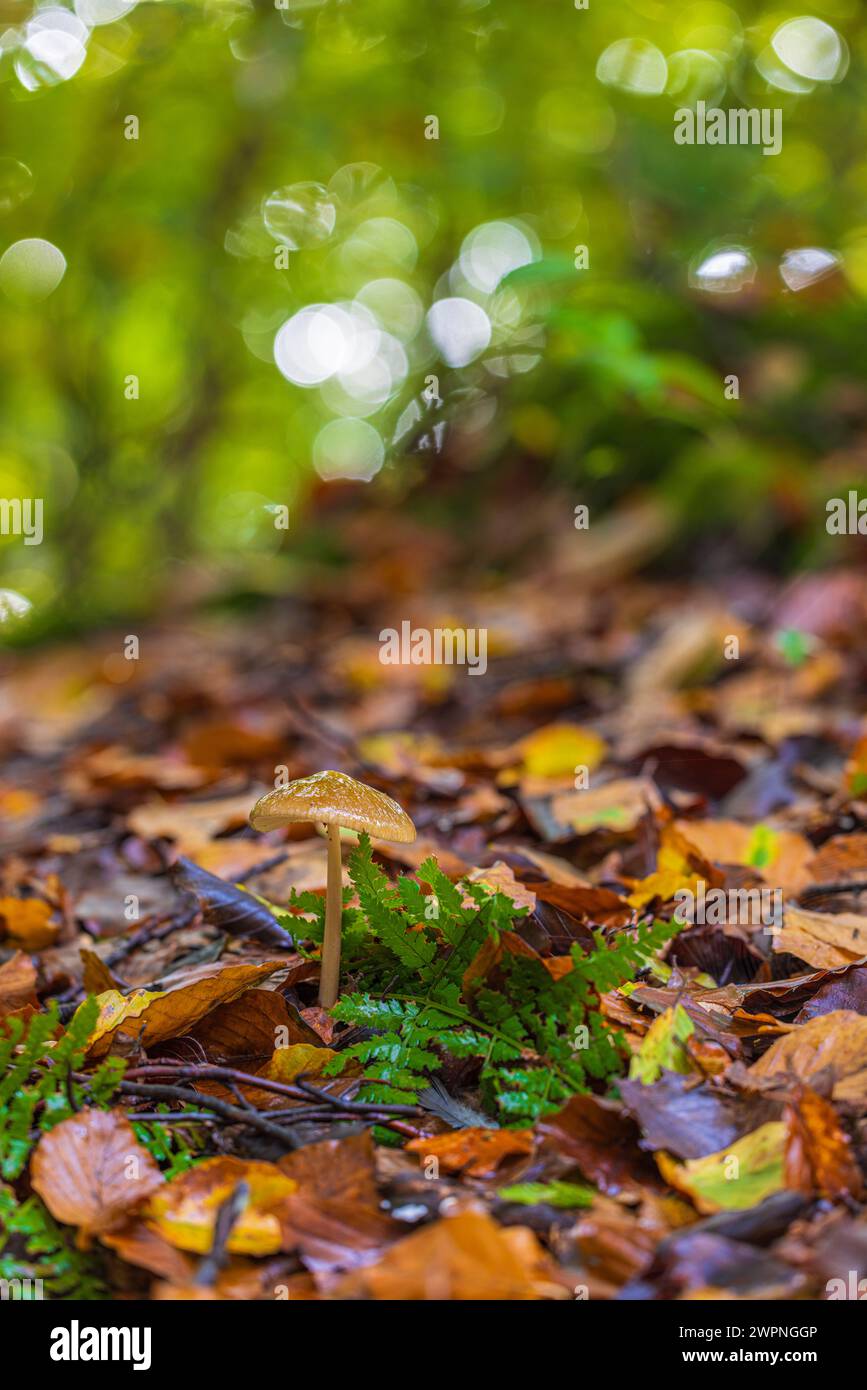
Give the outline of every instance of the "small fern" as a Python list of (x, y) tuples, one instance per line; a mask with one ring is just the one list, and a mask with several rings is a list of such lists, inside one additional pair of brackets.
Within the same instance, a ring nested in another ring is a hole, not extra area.
[(9, 1180), (19, 1177), (40, 1134), (46, 1132), (86, 1103), (107, 1105), (126, 1067), (121, 1059), (108, 1059), (89, 1075), (86, 1089), (72, 1077), (83, 1065), (89, 1039), (98, 1015), (98, 1002), (91, 996), (76, 1012), (68, 1027), (57, 1036), (60, 1028), (58, 1006), (53, 1000), (43, 1013), (32, 1015), (27, 1024), (20, 1018), (9, 1018), (0, 1037), (0, 1177)]
[(4, 1281), (2, 1297), (25, 1301), (35, 1301), (45, 1298), (95, 1301), (109, 1297), (101, 1274), (103, 1255), (98, 1248), (83, 1252), (75, 1247), (75, 1231), (59, 1226), (38, 1196), (32, 1196), (22, 1203), (17, 1202), (11, 1187), (0, 1185), (0, 1280)]
[[(559, 1108), (569, 1096), (622, 1072), (625, 1054), (620, 1036), (605, 1024), (598, 1007), (598, 996), (632, 979), (675, 932), (676, 924), (656, 922), (633, 935), (622, 932), (612, 946), (597, 932), (596, 949), (587, 956), (573, 945), (570, 970), (555, 980), (540, 960), (504, 953), (498, 969), (499, 988), (484, 983), (464, 999), (464, 974), (486, 940), (499, 938), (523, 912), (507, 896), (470, 882), (454, 886), (431, 858), (418, 867), (418, 877), (433, 889), (426, 897), (415, 880), (403, 877), (394, 885), (373, 861), (369, 840), (364, 835), (349, 862), (350, 879), (360, 906), (344, 910), (345, 941), (350, 941), (348, 968), (366, 988), (343, 996), (333, 1010), (336, 1018), (373, 1034), (345, 1048), (325, 1069), (335, 1075), (355, 1060), (363, 1069), (362, 1099), (384, 1103), (413, 1103), (446, 1058), (479, 1058), (479, 1084), (484, 1101), (508, 1123), (522, 1124)], [(321, 918), (321, 899), (312, 904), (301, 894), (292, 904)]]

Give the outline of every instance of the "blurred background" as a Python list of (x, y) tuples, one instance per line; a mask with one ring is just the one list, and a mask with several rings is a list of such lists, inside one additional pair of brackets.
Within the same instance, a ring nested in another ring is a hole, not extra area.
[[(594, 521), (627, 515), (666, 573), (710, 577), (745, 562), (787, 575), (851, 559), (861, 543), (827, 536), (825, 502), (861, 481), (867, 441), (867, 103), (863, 100), (867, 22), (858, 0), (812, 0), (809, 13), (740, 0), (738, 4), (540, 0), (442, 0), (430, 7), (385, 0), (69, 0), (0, 0), (0, 305), (0, 498), (44, 498), (43, 544), (0, 535), (1, 639), (14, 645), (203, 604), (232, 606), (302, 591), (322, 573), (351, 575), (355, 536), (367, 525), (366, 553), (418, 546), (418, 585), (441, 563), (482, 586), (574, 534), (574, 506), (586, 504)], [(698, 104), (780, 109), (783, 147), (676, 145), (674, 111)]]

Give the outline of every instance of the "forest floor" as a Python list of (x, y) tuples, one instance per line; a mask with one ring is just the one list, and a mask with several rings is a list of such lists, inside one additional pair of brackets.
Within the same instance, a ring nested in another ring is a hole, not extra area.
[[(848, 569), (786, 583), (746, 571), (727, 587), (648, 577), (638, 562), (648, 521), (626, 516), (587, 539), (579, 561), (554, 547), (540, 575), (472, 588), (435, 583), (442, 556), (428, 533), (390, 545), (373, 523), (351, 535), (351, 581), (321, 574), (297, 597), (234, 615), (196, 616), (7, 658), (0, 706), (2, 874), (0, 889), (0, 1199), (0, 1273), (44, 1276), (55, 1295), (180, 1298), (611, 1299), (850, 1297), (867, 1264), (867, 751), (863, 644), (867, 576)], [(347, 843), (343, 994), (335, 1014), (317, 1006), (325, 843), (312, 824), (255, 834), (247, 820), (256, 799), (279, 782), (333, 767), (396, 798), (418, 828), (413, 844)], [(383, 664), (380, 633), (407, 620), (415, 631), (485, 630), (487, 666)]]

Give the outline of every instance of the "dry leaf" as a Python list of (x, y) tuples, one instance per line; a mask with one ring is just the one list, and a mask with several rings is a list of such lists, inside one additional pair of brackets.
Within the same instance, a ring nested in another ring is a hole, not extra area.
[(38, 898), (1, 897), (0, 902), (0, 925), (19, 947), (27, 951), (37, 951), (52, 944), (56, 940), (59, 928), (49, 920), (54, 910), (51, 905)]
[(144, 1048), (186, 1033), (212, 1009), (233, 999), (283, 968), (284, 962), (267, 962), (207, 967), (208, 973), (188, 984), (183, 983), (161, 992), (138, 989), (126, 997), (113, 990), (99, 996), (100, 1013), (90, 1042), (89, 1055), (95, 1058), (104, 1056), (115, 1039), (121, 1035), (138, 1040)]
[(80, 1227), (80, 1241), (86, 1242), (88, 1235), (110, 1231), (141, 1203), (164, 1184), (161, 1172), (149, 1153), (139, 1142), (124, 1112), (120, 1110), (104, 1111), (88, 1109), (62, 1121), (40, 1139), (31, 1163), (31, 1183), (57, 1221)]
[(774, 936), (774, 949), (777, 954), (789, 953), (819, 969), (832, 969), (857, 962), (867, 956), (867, 916), (851, 913), (832, 914), (815, 912), (787, 905), (784, 910), (783, 926)]
[(532, 1153), (534, 1140), (532, 1131), (467, 1127), (445, 1134), (415, 1139), (406, 1145), (406, 1151), (417, 1153), (423, 1166), (432, 1157), (445, 1172), (460, 1172), (469, 1177), (484, 1178), (492, 1176), (505, 1159)]
[(18, 950), (14, 955), (0, 967), (0, 1018), (26, 1008), (38, 1009), (39, 1005), (35, 990), (36, 982), (36, 971), (29, 956)]
[(809, 1195), (815, 1193), (829, 1199), (844, 1197), (859, 1198), (863, 1189), (863, 1181), (860, 1169), (854, 1157), (849, 1139), (839, 1122), (833, 1105), (806, 1086), (787, 1111), (789, 1133), (785, 1157), (786, 1185)]
[(867, 1108), (867, 1017), (847, 1010), (836, 1010), (813, 1019), (775, 1041), (768, 1050), (750, 1069), (750, 1074), (762, 1078), (777, 1076), (782, 1080), (791, 1075), (802, 1081), (808, 1081), (826, 1071), (832, 1085), (832, 1099), (837, 1102), (846, 1102), (859, 1109)]
[(338, 1284), (335, 1291), (338, 1297), (365, 1296), (380, 1300), (423, 1301), (466, 1300), (520, 1301), (570, 1297), (569, 1290), (531, 1231), (521, 1227), (501, 1228), (488, 1215), (472, 1211), (435, 1222), (392, 1246), (378, 1262), (350, 1274)]
[(233, 1228), (226, 1247), (231, 1254), (269, 1255), (283, 1248), (279, 1212), (286, 1199), (297, 1190), (297, 1183), (272, 1163), (221, 1157), (203, 1161), (166, 1183), (150, 1200), (145, 1215), (167, 1241), (178, 1249), (203, 1254), (211, 1250), (217, 1211), (242, 1180), (249, 1187), (249, 1196)]

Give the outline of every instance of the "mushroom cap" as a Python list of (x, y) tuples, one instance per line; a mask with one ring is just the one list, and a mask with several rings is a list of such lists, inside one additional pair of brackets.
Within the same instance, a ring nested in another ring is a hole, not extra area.
[(395, 800), (383, 793), (341, 772), (329, 770), (298, 779), (261, 797), (250, 813), (249, 822), (257, 831), (267, 831), (290, 823), (311, 822), (342, 826), (360, 832), (366, 832), (381, 840), (406, 843), (416, 839), (416, 830), (412, 821)]

